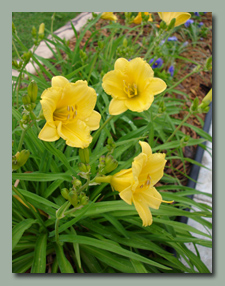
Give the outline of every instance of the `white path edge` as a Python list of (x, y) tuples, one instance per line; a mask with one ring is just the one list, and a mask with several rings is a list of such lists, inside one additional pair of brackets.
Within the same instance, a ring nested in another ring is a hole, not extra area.
[[(207, 192), (212, 194), (212, 171), (207, 170), (201, 167), (199, 172), (198, 181), (196, 185), (196, 189), (203, 192)], [(75, 18), (71, 20), (77, 32), (79, 32), (84, 25), (85, 25), (88, 20), (92, 18), (92, 12), (83, 12)], [(212, 249), (201, 246), (197, 246), (200, 253), (201, 259), (212, 273)], [(69, 21), (67, 24), (54, 32), (56, 35), (62, 39), (69, 40), (74, 37), (74, 32)], [(44, 58), (50, 58), (54, 55), (47, 46), (44, 41), (42, 41), (35, 52), (35, 54)], [(204, 152), (202, 162), (202, 164), (212, 170), (212, 157), (206, 152)], [(208, 204), (212, 207), (212, 199), (203, 195), (195, 195), (194, 198), (196, 201)], [(197, 223), (192, 219), (188, 219), (188, 224), (202, 231), (207, 231), (203, 228), (201, 228), (201, 225)], [(25, 69), (29, 72), (33, 74), (35, 73), (35, 69), (38, 67), (35, 63), (35, 68), (34, 68), (32, 64), (28, 63)], [(18, 76), (19, 72), (15, 70), (12, 70), (12, 76)], [(195, 252), (194, 248), (191, 244), (187, 244), (188, 248), (194, 252)], [(212, 144), (210, 142), (206, 142), (208, 147), (212, 148)], [(212, 135), (212, 123), (210, 129), (209, 134)], [(101, 13), (99, 12), (95, 12), (96, 14)], [(53, 44), (51, 47), (54, 48)], [(51, 38), (51, 36), (48, 37)]]

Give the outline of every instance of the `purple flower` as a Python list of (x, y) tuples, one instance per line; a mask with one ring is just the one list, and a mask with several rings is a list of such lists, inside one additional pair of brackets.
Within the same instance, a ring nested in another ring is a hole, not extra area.
[(185, 41), (182, 46), (185, 47), (188, 45), (188, 41)]
[(208, 12), (203, 12), (205, 14)]
[(160, 46), (164, 44), (165, 42), (165, 40), (163, 40), (160, 42)]
[(172, 78), (174, 74), (174, 67), (175, 66), (171, 65), (168, 70), (168, 71), (170, 74)]
[(194, 20), (190, 19), (188, 19), (184, 24), (186, 28), (190, 26), (190, 25), (194, 23)]
[(152, 58), (151, 60), (150, 58), (149, 64), (153, 63), (154, 62), (154, 58)]
[(200, 16), (199, 12), (194, 12), (194, 15), (199, 17)]
[(203, 22), (201, 22), (197, 25), (200, 27), (204, 25)]
[(169, 41), (177, 41), (178, 40), (176, 36), (171, 36), (173, 37), (169, 37), (168, 40)]
[(162, 66), (163, 62), (164, 61), (160, 58), (158, 58), (154, 63), (152, 67), (154, 70), (154, 68), (158, 68)]

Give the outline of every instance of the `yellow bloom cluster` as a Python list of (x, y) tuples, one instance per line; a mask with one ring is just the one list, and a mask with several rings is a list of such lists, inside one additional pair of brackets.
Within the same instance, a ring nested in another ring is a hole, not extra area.
[(101, 16), (102, 19), (106, 20), (115, 21), (116, 22), (118, 20), (116, 15), (113, 14), (113, 12), (103, 12)]
[[(88, 86), (87, 82), (82, 80), (72, 83), (62, 76), (56, 76), (52, 78), (51, 87), (45, 90), (41, 96), (41, 103), (43, 112), (46, 122), (43, 128), (39, 134), (40, 139), (46, 141), (54, 141), (63, 138), (69, 146), (80, 148), (84, 148), (88, 147), (92, 140), (90, 132), (99, 128), (101, 116), (98, 112), (94, 110), (97, 98), (95, 90)], [(103, 78), (102, 86), (106, 93), (113, 96), (109, 106), (109, 113), (112, 115), (117, 115), (124, 112), (128, 109), (132, 111), (142, 112), (150, 107), (154, 99), (154, 95), (158, 94), (166, 89), (166, 85), (164, 81), (159, 78), (154, 78), (153, 70), (147, 62), (140, 58), (136, 58), (129, 61), (123, 58), (119, 58), (115, 63), (114, 70), (107, 73)], [(151, 147), (145, 142), (140, 142), (142, 149), (142, 153), (135, 158), (130, 169), (121, 171), (112, 176), (104, 177), (111, 184), (114, 189), (120, 193), (120, 197), (128, 204), (134, 203), (136, 209), (143, 222), (144, 227), (152, 224), (152, 217), (149, 207), (158, 209), (162, 201), (162, 197), (153, 186), (163, 177), (163, 170), (166, 162), (165, 158), (165, 154), (152, 154)]]

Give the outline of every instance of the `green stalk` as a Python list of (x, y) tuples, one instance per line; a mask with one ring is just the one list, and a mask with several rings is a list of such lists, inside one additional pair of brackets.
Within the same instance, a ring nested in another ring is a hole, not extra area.
[(12, 43), (16, 53), (19, 60), (22, 60), (17, 49), (13, 39), (12, 38)]
[(58, 245), (62, 245), (62, 244), (59, 240), (59, 232), (58, 231), (59, 227), (59, 223), (60, 219), (58, 218), (56, 218), (55, 225), (55, 240)]
[(188, 114), (182, 121), (179, 125), (174, 131), (170, 137), (169, 137), (165, 143), (168, 143), (166, 142), (170, 141), (180, 128), (188, 119), (191, 115), (191, 113), (188, 113)]
[(113, 116), (112, 114), (103, 124), (95, 133), (93, 137), (92, 144), (91, 148), (92, 146), (93, 148), (93, 145), (98, 137), (103, 128), (105, 128), (106, 125), (112, 120)]
[(20, 139), (20, 141), (18, 147), (18, 152), (21, 151), (24, 138), (25, 134), (27, 130), (28, 129), (23, 129), (22, 132)]

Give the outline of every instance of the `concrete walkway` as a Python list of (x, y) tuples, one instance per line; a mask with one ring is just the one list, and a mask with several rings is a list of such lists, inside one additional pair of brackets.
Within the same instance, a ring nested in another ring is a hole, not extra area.
[[(195, 188), (200, 191), (205, 192), (212, 194), (212, 172), (206, 169), (201, 167), (199, 173), (198, 182)], [(197, 246), (200, 253), (201, 259), (212, 273), (212, 249), (201, 246)], [(72, 22), (77, 32), (79, 32), (84, 25), (85, 25), (88, 20), (92, 18), (92, 14), (93, 13), (89, 12), (82, 13), (72, 20)], [(71, 26), (70, 21), (66, 25), (54, 32), (60, 38), (68, 40), (74, 37), (74, 32)], [(40, 56), (44, 58), (50, 58), (54, 55), (42, 40), (40, 45), (37, 49), (35, 53)], [(212, 168), (212, 157), (205, 151), (202, 160), (202, 164), (207, 167), (211, 170)], [(194, 198), (196, 201), (208, 204), (208, 205), (212, 206), (212, 199), (206, 196), (202, 195), (195, 195)], [(190, 218), (187, 223), (192, 226), (202, 231), (206, 231), (202, 226)], [(35, 69), (31, 63), (26, 66), (26, 70), (31, 73), (35, 73)], [(18, 76), (18, 72), (12, 69), (12, 76)], [(195, 252), (194, 248), (191, 243), (187, 246), (194, 252)], [(208, 147), (212, 148), (212, 144), (210, 142), (206, 142)], [(212, 135), (212, 125), (208, 134)], [(197, 234), (194, 235), (197, 236)]]

